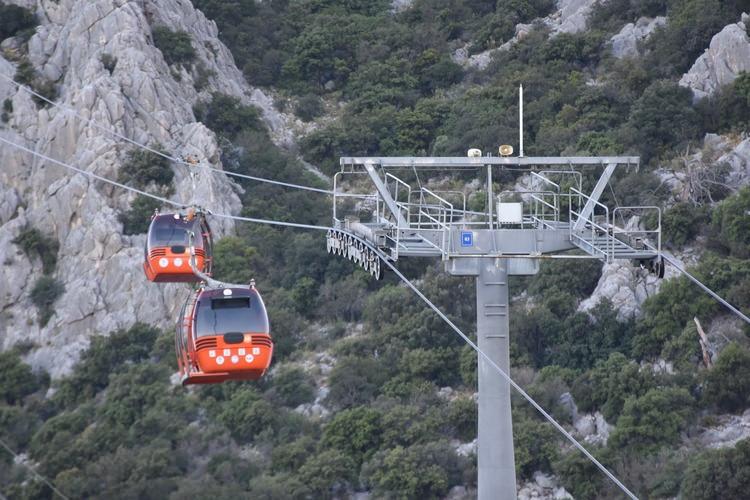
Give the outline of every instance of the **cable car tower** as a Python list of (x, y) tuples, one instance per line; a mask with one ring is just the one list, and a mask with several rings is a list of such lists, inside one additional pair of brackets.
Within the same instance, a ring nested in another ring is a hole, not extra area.
[[(514, 157), (510, 146), (501, 147), (499, 156), (482, 156), (480, 150), (469, 150), (468, 157), (340, 157), (341, 170), (334, 176), (333, 211), (333, 229), (328, 232), (327, 245), (329, 252), (350, 257), (379, 279), (382, 272), (378, 256), (348, 234), (354, 234), (376, 247), (392, 262), (405, 257), (439, 257), (450, 275), (475, 277), (476, 282), (477, 344), (504, 372), (509, 373), (509, 276), (536, 274), (541, 259), (565, 258), (596, 259), (609, 263), (615, 260), (627, 260), (663, 278), (664, 265), (661, 250), (661, 214), (659, 208), (646, 206), (609, 208), (599, 201), (615, 169), (639, 164), (639, 157), (524, 157), (522, 134), (519, 155)], [(479, 500), (516, 499), (516, 486), (509, 382), (495, 375), (488, 363), (478, 356), (478, 496)], [(486, 171), (487, 206), (484, 211), (467, 210), (465, 191), (442, 191), (426, 188), (419, 180), (419, 172), (446, 173), (468, 169)], [(505, 169), (526, 171), (534, 188), (493, 194), (493, 173)], [(582, 191), (583, 169), (603, 170), (591, 193)], [(648, 216), (653, 228), (617, 226), (616, 222), (635, 216)]]

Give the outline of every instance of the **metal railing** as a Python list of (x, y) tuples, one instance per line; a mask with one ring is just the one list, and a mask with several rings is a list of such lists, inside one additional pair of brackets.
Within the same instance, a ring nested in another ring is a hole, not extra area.
[[(402, 180), (389, 173), (386, 173), (385, 178), (385, 183), (393, 199), (399, 207), (405, 220), (410, 220), (411, 197), (412, 193), (411, 186)], [(406, 200), (402, 201), (399, 195), (403, 192), (404, 189), (406, 192)], [(392, 182), (393, 188), (391, 189), (389, 181), (390, 179)], [(403, 190), (399, 192), (399, 186), (403, 186)], [(383, 210), (385, 210), (385, 206), (383, 206)]]
[[(576, 208), (591, 201), (594, 205), (590, 218), (584, 220), (584, 224), (583, 229), (576, 230), (574, 227), (576, 223), (581, 217), (581, 213), (574, 209), (572, 202), (569, 208), (570, 220), (570, 224), (569, 228), (571, 241), (577, 240), (590, 247), (603, 255), (606, 262), (612, 262), (614, 255), (614, 243), (613, 239), (609, 233), (608, 227), (610, 219), (609, 208), (597, 201), (591, 198), (575, 188), (570, 188), (570, 194), (576, 196), (582, 201)], [(604, 211), (604, 225), (600, 224), (596, 222), (596, 212), (598, 208)], [(597, 245), (597, 238), (604, 237), (604, 249)], [(589, 241), (583, 236), (590, 231), (591, 238)]]
[[(612, 231), (613, 237), (618, 238), (618, 234), (627, 244), (637, 250), (646, 249), (648, 245), (647, 237), (651, 236), (656, 239), (656, 244), (649, 245), (656, 248), (657, 257), (661, 255), (662, 241), (662, 237), (661, 208), (656, 206), (627, 206), (615, 208), (612, 213)], [(644, 217), (644, 212), (650, 212), (655, 213), (657, 220), (657, 224), (656, 229), (637, 229), (630, 229), (617, 227), (616, 220), (618, 214), (625, 223), (623, 213), (630, 212), (633, 216)]]
[(342, 225), (344, 220), (347, 215), (353, 215), (353, 213), (347, 213), (341, 214), (341, 207), (339, 205), (344, 202), (350, 202), (355, 205), (359, 200), (361, 209), (363, 204), (372, 206), (374, 201), (374, 208), (373, 212), (376, 221), (380, 221), (383, 214), (383, 210), (384, 204), (380, 203), (380, 198), (377, 194), (367, 193), (346, 193), (339, 191), (340, 183), (340, 176), (349, 175), (362, 175), (366, 173), (362, 172), (338, 172), (333, 176), (332, 211), (334, 224)]

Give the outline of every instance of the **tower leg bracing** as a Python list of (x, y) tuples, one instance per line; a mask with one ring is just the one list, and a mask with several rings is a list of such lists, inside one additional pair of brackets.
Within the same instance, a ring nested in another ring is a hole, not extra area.
[[(478, 500), (514, 500), (516, 496), (516, 487), (510, 392), (510, 385), (482, 356), (478, 356)], [(478, 347), (508, 375), (510, 366), (509, 353), (509, 312), (507, 259), (480, 259), (479, 265), (480, 269), (476, 279), (477, 329)]]

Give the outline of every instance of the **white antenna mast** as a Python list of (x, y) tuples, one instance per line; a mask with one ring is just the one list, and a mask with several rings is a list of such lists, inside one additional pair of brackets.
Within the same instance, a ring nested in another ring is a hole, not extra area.
[(519, 157), (524, 157), (523, 134), (523, 88), (522, 83), (519, 87)]

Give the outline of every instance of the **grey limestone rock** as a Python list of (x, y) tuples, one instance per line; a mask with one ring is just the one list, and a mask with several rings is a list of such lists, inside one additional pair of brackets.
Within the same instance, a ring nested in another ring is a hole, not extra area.
[[(60, 95), (55, 101), (65, 108), (38, 107), (28, 94), (0, 80), (0, 99), (10, 98), (14, 109), (9, 122), (0, 126), (1, 137), (87, 171), (115, 179), (131, 146), (105, 131), (110, 130), (144, 144), (160, 143), (174, 156), (196, 155), (204, 165), (222, 168), (219, 148), (214, 134), (195, 120), (191, 106), (215, 92), (223, 92), (260, 107), (277, 143), (288, 142), (294, 120), (274, 110), (270, 96), (246, 85), (228, 49), (219, 41), (216, 25), (188, 2), (173, 0), (145, 3), (120, 0), (61, 0), (57, 2), (28, 2), (44, 21), (28, 42), (29, 59), (39, 73), (55, 82)], [(22, 341), (35, 345), (26, 358), (34, 367), (49, 371), (54, 378), (68, 373), (93, 335), (105, 335), (140, 321), (170, 330), (189, 289), (183, 284), (149, 284), (141, 269), (145, 235), (123, 236), (118, 214), (129, 207), (134, 195), (4, 145), (0, 150), (0, 314), (0, 348), (7, 349)], [(42, 328), (28, 294), (41, 274), (39, 258), (25, 255), (12, 241), (25, 227), (35, 227), (61, 244), (54, 276), (66, 289), (55, 305), (55, 314)], [(241, 207), (233, 184), (227, 177), (202, 169), (193, 175), (181, 165), (173, 165), (176, 202), (200, 204), (218, 213), (238, 213)], [(152, 43), (151, 27), (160, 25), (189, 33), (198, 61), (213, 75), (200, 91), (193, 86), (192, 68), (169, 68), (159, 50)], [(212, 225), (218, 237), (234, 232), (233, 221), (214, 219)], [(16, 64), (0, 56), (0, 72), (12, 75)], [(118, 59), (112, 72), (104, 68), (100, 59), (104, 53)], [(179, 82), (171, 75), (180, 73)]]
[(586, 29), (588, 17), (597, 0), (558, 0), (558, 11), (547, 19), (547, 23), (552, 29), (554, 33), (567, 33), (571, 34), (580, 32)]
[(723, 415), (718, 418), (718, 425), (704, 430), (696, 439), (698, 445), (702, 447), (712, 448), (716, 449), (721, 448), (733, 447), (741, 440), (750, 438), (750, 410), (746, 410), (742, 415)]
[(562, 33), (577, 33), (582, 31), (586, 28), (588, 17), (594, 4), (598, 0), (557, 0), (557, 10), (548, 16), (528, 24), (520, 23), (516, 25), (514, 36), (498, 47), (488, 49), (480, 53), (469, 56), (467, 47), (461, 47), (452, 52), (451, 56), (453, 61), (465, 67), (481, 70), (485, 69), (491, 62), (496, 53), (507, 50), (533, 30), (535, 22), (549, 27), (552, 36)]
[(701, 99), (712, 94), (722, 87), (733, 82), (741, 71), (750, 71), (750, 38), (747, 31), (748, 14), (743, 14), (742, 21), (728, 25), (712, 38), (709, 48), (699, 57), (691, 68), (680, 80), (680, 85), (691, 88), (696, 99)]
[(521, 485), (518, 491), (518, 500), (561, 500), (574, 498), (561, 486), (559, 486), (558, 479), (554, 476), (545, 474), (537, 470), (533, 475), (533, 480), (527, 482)]
[(610, 39), (612, 55), (617, 58), (634, 57), (640, 56), (639, 43), (645, 41), (657, 28), (666, 25), (666, 18), (662, 16), (654, 18), (641, 17), (634, 23), (629, 23), (624, 26), (620, 32)]

